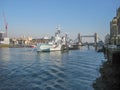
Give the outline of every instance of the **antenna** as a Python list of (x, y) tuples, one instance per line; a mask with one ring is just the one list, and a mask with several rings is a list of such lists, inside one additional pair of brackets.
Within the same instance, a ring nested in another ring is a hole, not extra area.
[(6, 36), (7, 37), (8, 28), (8, 24), (6, 20), (6, 18), (4, 12), (3, 13), (4, 21), (6, 33), (5, 37)]

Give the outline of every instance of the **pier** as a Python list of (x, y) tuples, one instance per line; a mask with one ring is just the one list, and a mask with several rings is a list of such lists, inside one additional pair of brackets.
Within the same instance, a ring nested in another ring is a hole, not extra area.
[(120, 53), (120, 46), (116, 45), (107, 45), (106, 47), (105, 45), (104, 52), (105, 58), (107, 59), (110, 64), (120, 64), (120, 59), (119, 61)]

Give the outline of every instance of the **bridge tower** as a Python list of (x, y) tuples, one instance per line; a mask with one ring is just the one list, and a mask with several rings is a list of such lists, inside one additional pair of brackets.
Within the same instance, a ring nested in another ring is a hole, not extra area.
[(94, 35), (94, 38), (95, 50), (97, 50), (97, 43), (98, 39), (97, 41), (98, 37), (98, 34), (96, 32)]
[(94, 42), (96, 46), (98, 40), (97, 40), (98, 38), (98, 34), (96, 32), (94, 35)]
[(78, 44), (82, 43), (82, 39), (81, 38), (80, 33), (78, 33)]

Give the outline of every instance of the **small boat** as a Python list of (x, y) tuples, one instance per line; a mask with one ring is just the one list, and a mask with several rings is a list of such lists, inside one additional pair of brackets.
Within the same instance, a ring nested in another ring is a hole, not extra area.
[(103, 47), (102, 46), (98, 46), (97, 48), (97, 52), (103, 52)]
[(30, 48), (36, 48), (36, 45), (30, 45)]
[(104, 43), (101, 41), (99, 41), (97, 45), (97, 50), (95, 51), (99, 52), (103, 52), (103, 47)]

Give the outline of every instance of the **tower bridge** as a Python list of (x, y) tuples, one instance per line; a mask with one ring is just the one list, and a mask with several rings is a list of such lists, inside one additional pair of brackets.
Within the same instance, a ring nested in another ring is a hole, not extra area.
[[(78, 34), (78, 43), (81, 43), (83, 47), (84, 46), (87, 46), (85, 45), (90, 46), (94, 46), (95, 48), (96, 50), (98, 45), (99, 40), (100, 42), (101, 40), (98, 35), (99, 34), (95, 33), (92, 35), (81, 35), (79, 32)], [(94, 42), (90, 42), (92, 43), (89, 42), (88, 44), (88, 41), (86, 42), (83, 41), (84, 38), (93, 38)]]
[(94, 40), (94, 44), (98, 44), (96, 43), (101, 40), (99, 37), (97, 33), (95, 33), (92, 35), (81, 35), (79, 32), (78, 37), (78, 42), (84, 43), (83, 42), (83, 38), (93, 38)]

